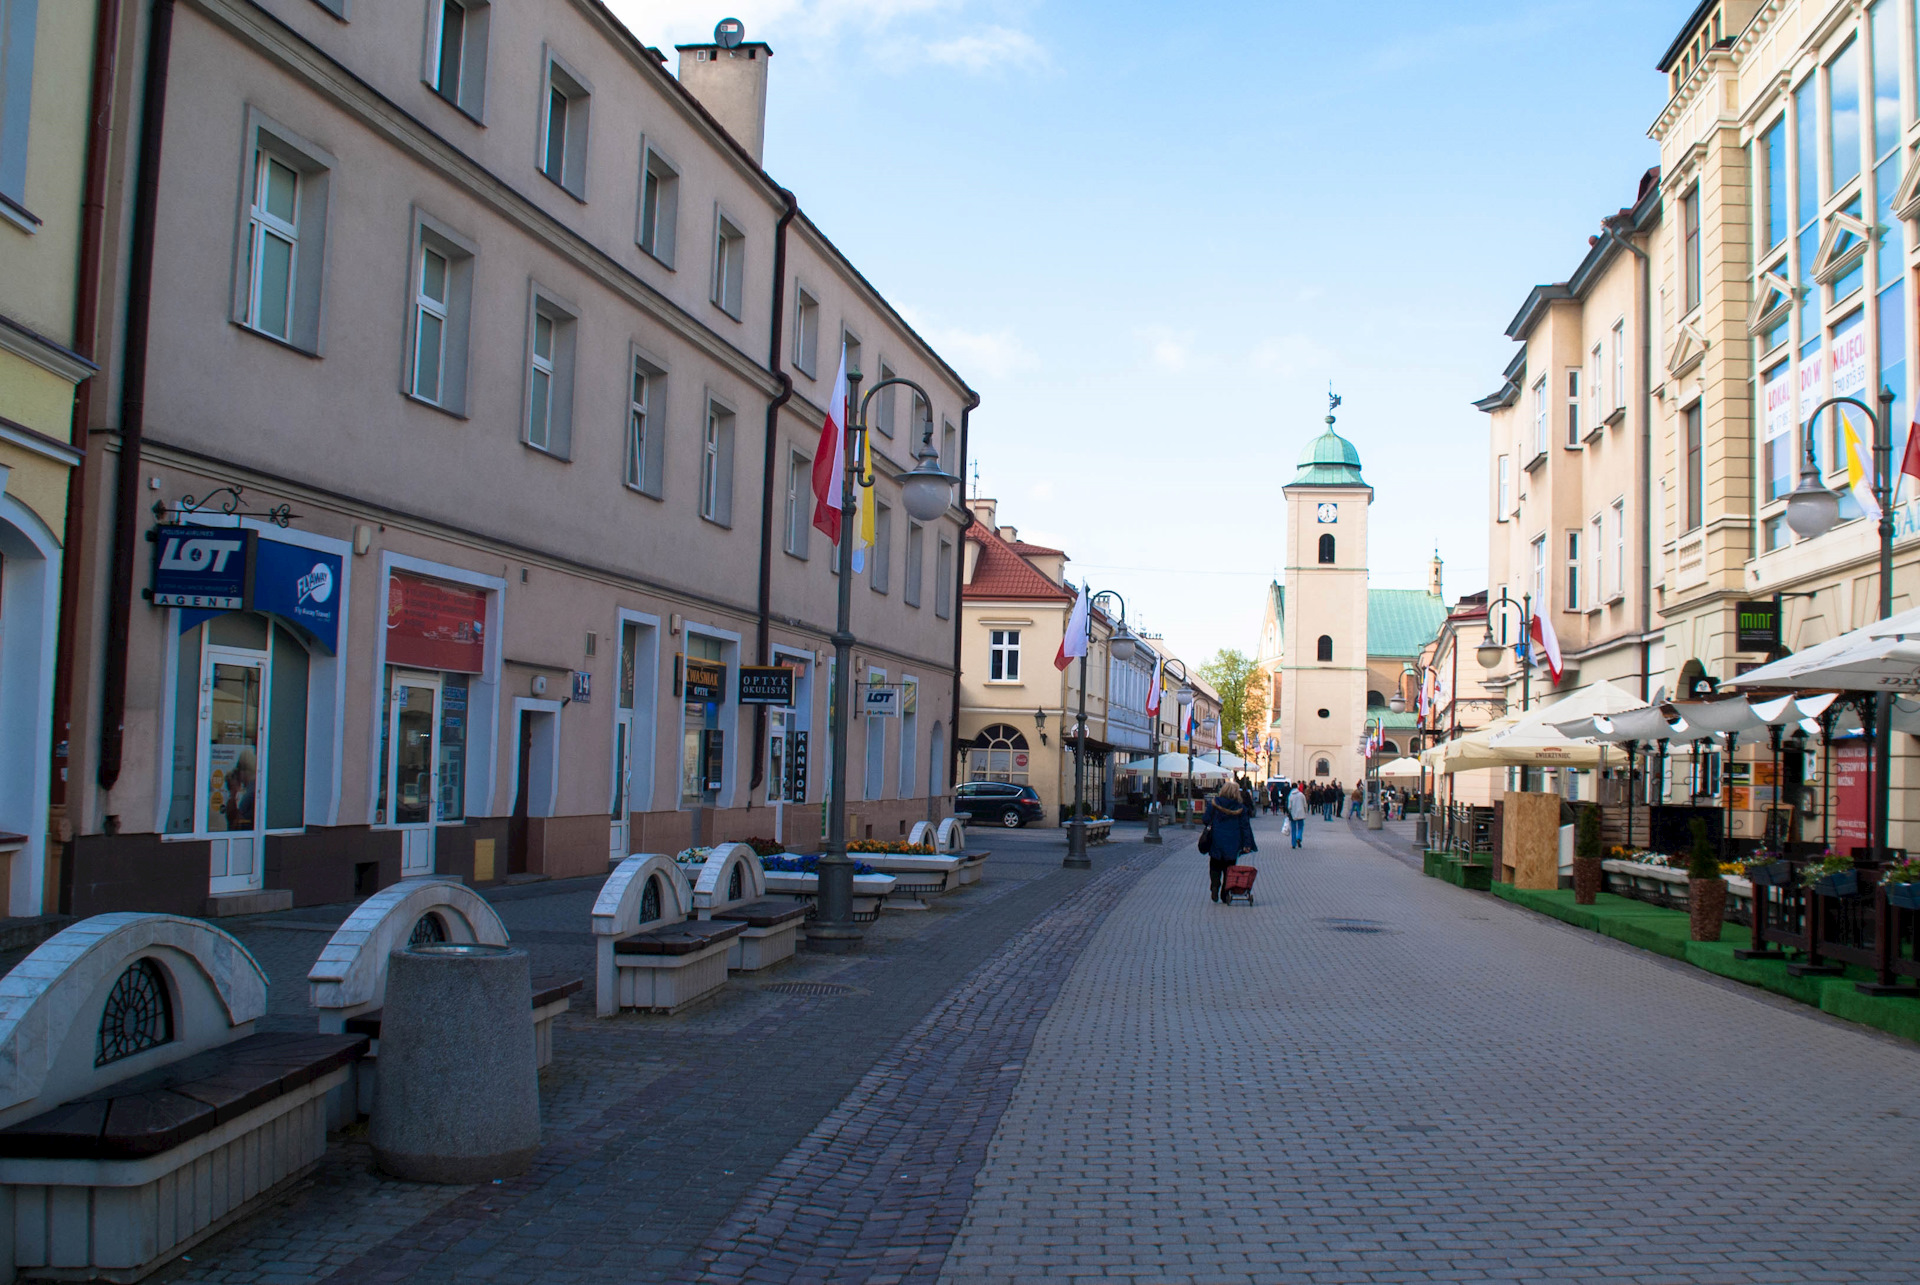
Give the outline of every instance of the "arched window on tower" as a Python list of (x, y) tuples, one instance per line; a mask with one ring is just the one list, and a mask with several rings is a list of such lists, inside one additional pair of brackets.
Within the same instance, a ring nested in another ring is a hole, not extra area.
[(1336, 560), (1335, 551), (1335, 538), (1331, 533), (1320, 535), (1318, 545), (1318, 563), (1325, 565), (1334, 564)]
[(1331, 662), (1333, 658), (1333, 641), (1329, 635), (1322, 635), (1318, 637), (1317, 648), (1317, 661), (1322, 662)]
[(1376, 690), (1368, 690), (1366, 704), (1369, 709), (1386, 707), (1387, 702), (1382, 693)]
[(1330, 776), (1331, 768), (1330, 761), (1325, 758), (1316, 759), (1315, 770), (1316, 777), (1326, 777)]

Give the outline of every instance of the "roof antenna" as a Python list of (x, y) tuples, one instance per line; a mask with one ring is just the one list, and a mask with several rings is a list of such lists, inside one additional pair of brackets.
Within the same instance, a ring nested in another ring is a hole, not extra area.
[(978, 458), (973, 461), (973, 499), (978, 501), (979, 495), (979, 481), (980, 471)]

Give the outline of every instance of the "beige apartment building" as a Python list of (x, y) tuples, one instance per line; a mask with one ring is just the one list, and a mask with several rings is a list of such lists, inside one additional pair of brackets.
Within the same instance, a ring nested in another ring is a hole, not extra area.
[[(1649, 467), (1652, 425), (1646, 378), (1650, 312), (1650, 249), (1661, 227), (1662, 193), (1657, 170), (1643, 176), (1634, 204), (1608, 217), (1567, 280), (1533, 288), (1505, 332), (1522, 346), (1504, 373), (1500, 389), (1475, 405), (1489, 416), (1489, 590), (1479, 609), (1482, 631), (1465, 641), (1471, 681), (1504, 698), (1507, 710), (1556, 701), (1601, 678), (1631, 692), (1651, 696), (1648, 676), (1664, 669), (1663, 639), (1653, 618), (1648, 550), (1657, 500)], [(1502, 644), (1521, 640), (1529, 610), (1552, 624), (1565, 666), (1557, 685), (1539, 655), (1525, 681), (1512, 650), (1499, 668), (1487, 672), (1473, 654), (1488, 627)], [(1460, 692), (1453, 659), (1443, 657), (1444, 673)]]
[[(1830, 396), (1851, 396), (1877, 409), (1878, 390), (1891, 390), (1892, 459), (1900, 460), (1914, 404), (1915, 269), (1920, 266), (1920, 170), (1911, 160), (1920, 135), (1915, 8), (1892, 0), (1865, 2), (1710, 0), (1694, 10), (1657, 63), (1670, 97), (1649, 132), (1660, 148), (1659, 215), (1632, 238), (1651, 257), (1651, 538), (1647, 544), (1651, 608), (1648, 685), (1656, 698), (1698, 695), (1767, 659), (1765, 652), (1740, 650), (1735, 625), (1740, 602), (1779, 598), (1782, 648), (1799, 651), (1873, 620), (1878, 611), (1877, 526), (1847, 497), (1836, 528), (1814, 539), (1798, 539), (1786, 523), (1787, 500), (1809, 455), (1825, 485), (1845, 489), (1844, 429), (1836, 413), (1812, 414)], [(1559, 396), (1539, 411), (1527, 401), (1537, 369), (1481, 405), (1493, 412), (1495, 509), (1522, 516), (1524, 530), (1493, 523), (1494, 583), (1545, 585), (1557, 604), (1566, 593), (1566, 559), (1549, 555), (1537, 574), (1530, 541), (1575, 529), (1567, 522), (1523, 519), (1537, 482), (1521, 463), (1501, 501), (1500, 460), (1526, 432), (1505, 420), (1545, 415), (1549, 441), (1562, 450)], [(1920, 517), (1910, 497), (1895, 507), (1894, 610), (1912, 605), (1920, 575), (1914, 548)], [(1896, 737), (1891, 843), (1909, 843), (1911, 756)], [(1683, 766), (1670, 772), (1663, 794), (1677, 801), (1722, 775)], [(1582, 656), (1580, 674), (1634, 677), (1625, 647), (1603, 670)], [(1870, 444), (1870, 422), (1851, 409), (1854, 431)], [(1560, 624), (1563, 647), (1592, 647), (1587, 634), (1576, 645)]]
[[(879, 543), (854, 586), (855, 692), (893, 688), (896, 713), (857, 717), (848, 752), (856, 836), (890, 837), (946, 810), (956, 678), (960, 505), (922, 526), (909, 518), (897, 484), (922, 439), (958, 474), (974, 395), (760, 166), (770, 48), (738, 37), (678, 49), (678, 74), (593, 0), (491, 5), (472, 0), (165, 0), (125, 7), (108, 244), (115, 246), (101, 334), (122, 336), (89, 426), (111, 464), (89, 474), (73, 742), (74, 837), (59, 875), (61, 909), (237, 910), (347, 898), (424, 871), (489, 880), (604, 871), (611, 856), (756, 835), (814, 848), (827, 787), (837, 557), (811, 522), (810, 468), (843, 342), (868, 387), (891, 375), (916, 381), (871, 400)], [(742, 665), (791, 669), (792, 706), (744, 703)]]

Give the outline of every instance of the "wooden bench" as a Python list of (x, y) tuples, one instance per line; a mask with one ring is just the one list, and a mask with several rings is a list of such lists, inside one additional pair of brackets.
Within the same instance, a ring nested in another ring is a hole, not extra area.
[(711, 994), (726, 984), (729, 944), (746, 930), (746, 924), (691, 918), (693, 894), (686, 875), (674, 861), (663, 854), (636, 854), (625, 859), (601, 887), (591, 913), (591, 929), (596, 938), (596, 1013), (609, 1018), (624, 1009), (671, 1013)]
[(206, 922), (168, 915), (119, 913), (85, 919), (49, 939), (0, 981), (0, 1274), (135, 1281), (273, 1195), (324, 1155), (330, 1114), (349, 1086), (352, 1064), (369, 1043), (359, 1035), (253, 1033), (266, 1008), (266, 976), (240, 942)]
[[(536, 1042), (536, 1066), (544, 1068), (552, 1062), (551, 1030), (553, 1019), (570, 1008), (570, 997), (584, 988), (584, 979), (544, 976), (532, 978), (532, 1010)], [(366, 1036), (373, 1042), (368, 1055), (377, 1057), (384, 1008), (377, 1008), (365, 1011), (345, 1020), (343, 1028), (347, 1033)]]
[[(475, 942), (492, 945), (511, 945), (507, 930), (490, 903), (459, 881), (432, 876), (399, 881), (362, 902), (332, 935), (308, 974), (310, 1003), (319, 1010), (318, 1025), (322, 1033), (364, 1028), (350, 1025), (357, 1018), (374, 1013), (374, 1045), (365, 1064), (357, 1069), (353, 1100), (359, 1114), (370, 1113), (374, 1077), (377, 1072), (377, 1015), (384, 1003), (388, 959), (393, 951), (418, 942)], [(532, 1011), (538, 1068), (552, 1063), (552, 1021), (570, 1007), (569, 997), (584, 987), (584, 979), (550, 978), (546, 989), (555, 996), (545, 1004), (538, 999), (539, 983)]]
[(744, 929), (729, 947), (728, 966), (731, 970), (751, 972), (763, 969), (793, 957), (798, 929), (811, 912), (809, 904), (787, 898), (771, 897), (725, 906), (712, 912), (714, 920), (740, 923)]

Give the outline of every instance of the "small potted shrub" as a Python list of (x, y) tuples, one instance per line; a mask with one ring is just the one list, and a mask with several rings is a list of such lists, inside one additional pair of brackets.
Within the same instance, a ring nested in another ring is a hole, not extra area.
[(1888, 904), (1906, 910), (1920, 910), (1920, 860), (1907, 858), (1888, 867), (1882, 877), (1880, 886), (1885, 890)]
[(1812, 892), (1829, 897), (1844, 897), (1856, 895), (1859, 891), (1859, 877), (1851, 856), (1829, 851), (1820, 862), (1809, 865), (1802, 873), (1802, 881)]
[(1728, 890), (1714, 846), (1708, 836), (1705, 822), (1697, 818), (1691, 822), (1692, 841), (1688, 864), (1690, 937), (1699, 943), (1720, 941)]
[(1573, 868), (1575, 902), (1579, 905), (1594, 905), (1603, 884), (1602, 854), (1600, 810), (1596, 805), (1581, 808), (1576, 823)]

